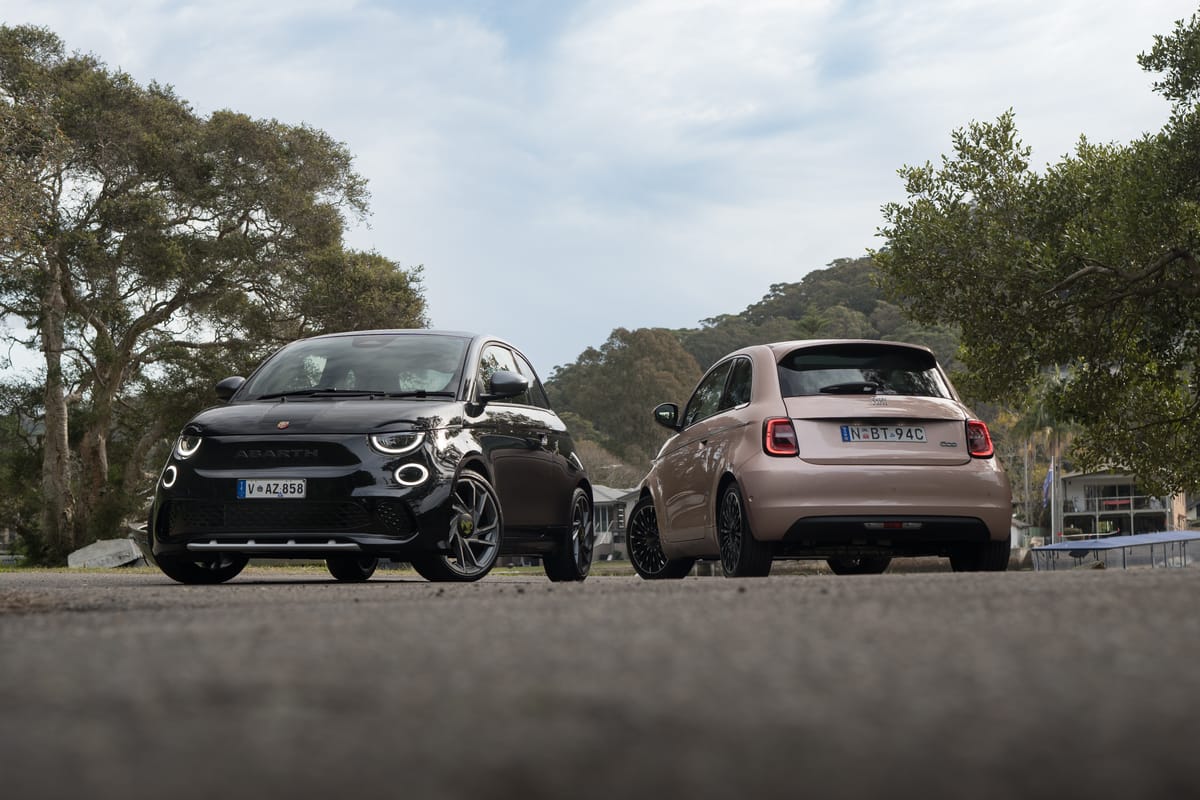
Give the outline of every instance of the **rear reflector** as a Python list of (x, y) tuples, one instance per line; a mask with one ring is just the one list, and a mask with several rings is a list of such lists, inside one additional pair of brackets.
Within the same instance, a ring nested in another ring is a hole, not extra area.
[(863, 527), (873, 530), (917, 530), (923, 527), (923, 522), (907, 521), (877, 521), (873, 522), (865, 522)]
[(798, 456), (798, 438), (794, 427), (789, 417), (767, 419), (764, 423), (763, 446), (766, 453), (773, 456)]
[(968, 449), (971, 456), (981, 458), (990, 458), (994, 452), (993, 444), (987, 426), (983, 421), (971, 419), (966, 422), (966, 428)]

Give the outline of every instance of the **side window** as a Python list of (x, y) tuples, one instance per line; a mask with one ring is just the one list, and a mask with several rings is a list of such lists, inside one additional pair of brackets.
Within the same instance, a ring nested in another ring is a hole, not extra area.
[(751, 398), (752, 372), (751, 361), (747, 358), (739, 358), (734, 360), (725, 394), (720, 405), (720, 410), (732, 408), (743, 405), (749, 402)]
[(541, 408), (550, 409), (550, 405), (541, 383), (531, 365), (521, 354), (515, 353), (514, 355), (521, 374), (529, 379), (530, 385), (528, 394), (529, 404)]
[(715, 368), (703, 378), (686, 407), (683, 420), (684, 428), (715, 414), (719, 410), (720, 402), (730, 368), (732, 362), (725, 362)]
[[(491, 376), (498, 371), (504, 370), (521, 374), (517, 366), (511, 351), (499, 345), (487, 345), (481, 355), (478, 373), (478, 393), (486, 393), (489, 389)], [(530, 405), (529, 391), (508, 399), (503, 402)]]

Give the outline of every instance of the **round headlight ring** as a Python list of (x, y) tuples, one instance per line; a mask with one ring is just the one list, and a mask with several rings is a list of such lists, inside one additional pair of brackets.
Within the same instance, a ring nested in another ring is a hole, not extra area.
[(202, 443), (202, 437), (194, 434), (183, 434), (178, 438), (175, 448), (175, 455), (180, 459), (186, 459), (195, 454), (199, 449)]
[(429, 476), (429, 470), (421, 464), (411, 463), (399, 467), (394, 471), (393, 475), (398, 484), (407, 487), (412, 487), (417, 486), (425, 482)]
[(163, 488), (170, 489), (175, 485), (178, 477), (178, 470), (174, 465), (170, 465), (164, 470), (161, 481)]
[(401, 432), (382, 434), (373, 434), (368, 437), (372, 447), (379, 452), (393, 456), (411, 453), (420, 447), (424, 440), (426, 434), (421, 431), (415, 432)]

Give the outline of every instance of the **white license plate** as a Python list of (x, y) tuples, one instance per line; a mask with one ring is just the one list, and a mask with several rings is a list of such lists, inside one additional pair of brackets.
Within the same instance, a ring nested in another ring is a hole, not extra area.
[(303, 499), (306, 495), (306, 479), (279, 479), (275, 480), (261, 479), (238, 479), (237, 484), (237, 499)]
[(857, 425), (842, 425), (840, 429), (842, 441), (847, 443), (870, 442), (903, 442), (922, 443), (926, 442), (926, 436), (924, 428), (920, 426), (879, 426)]

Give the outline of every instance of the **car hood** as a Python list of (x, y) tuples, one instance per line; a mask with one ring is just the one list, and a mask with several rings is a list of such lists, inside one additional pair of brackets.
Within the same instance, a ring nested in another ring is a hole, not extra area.
[(326, 434), (346, 434), (404, 430), (429, 430), (464, 424), (462, 403), (433, 400), (396, 400), (373, 398), (331, 399), (321, 398), (283, 401), (253, 401), (210, 408), (197, 415), (185, 427), (186, 431), (204, 435), (252, 435), (265, 433)]

